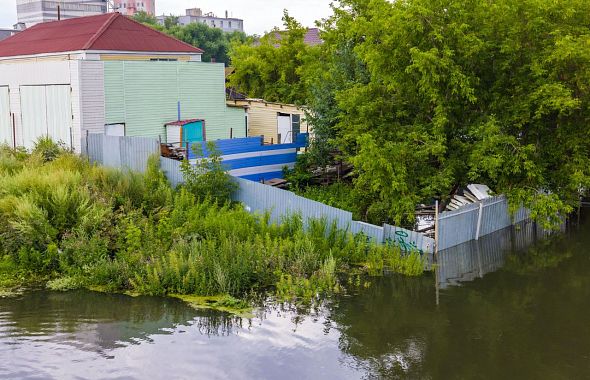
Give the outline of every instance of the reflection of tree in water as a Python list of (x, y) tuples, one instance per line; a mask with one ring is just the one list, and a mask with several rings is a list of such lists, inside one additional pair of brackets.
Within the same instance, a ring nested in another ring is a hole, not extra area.
[[(413, 278), (392, 277), (373, 280), (373, 286), (354, 297), (341, 299), (332, 311), (331, 317), (341, 330), (340, 349), (359, 366), (375, 377), (390, 378), (500, 378), (504, 377), (551, 378), (588, 378), (590, 374), (587, 358), (590, 353), (590, 328), (586, 317), (590, 312), (590, 256), (577, 249), (587, 245), (590, 235), (582, 231), (575, 236), (545, 244), (536, 245), (531, 252), (531, 259), (522, 253), (510, 254), (513, 267), (493, 273), (459, 287), (451, 287), (441, 292), (440, 305), (436, 307), (434, 281), (433, 277)], [(516, 270), (521, 264), (524, 270)]]
[(213, 335), (229, 335), (235, 327), (242, 328), (242, 319), (210, 310), (195, 310), (179, 300), (155, 297), (131, 297), (124, 295), (82, 291), (59, 293), (61, 292), (33, 291), (14, 299), (0, 299), (0, 308), (3, 312), (2, 319), (10, 321), (9, 335), (15, 336), (43, 335), (64, 338), (82, 348), (86, 345), (97, 346), (103, 349), (113, 348), (123, 344), (134, 343), (149, 340), (152, 334), (171, 334), (178, 325), (196, 325), (202, 334)]

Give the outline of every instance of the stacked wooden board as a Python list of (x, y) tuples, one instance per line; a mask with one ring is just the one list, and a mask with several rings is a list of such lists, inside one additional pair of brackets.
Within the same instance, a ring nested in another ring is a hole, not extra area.
[(469, 184), (466, 189), (459, 190), (452, 198), (445, 208), (449, 211), (456, 210), (464, 206), (469, 204), (478, 202), (484, 199), (491, 197), (491, 191), (488, 186), (480, 184)]

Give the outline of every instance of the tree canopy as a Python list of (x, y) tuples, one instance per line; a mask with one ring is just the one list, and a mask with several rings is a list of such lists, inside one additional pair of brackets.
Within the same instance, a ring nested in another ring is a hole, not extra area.
[(211, 27), (203, 23), (191, 23), (184, 26), (178, 24), (178, 17), (171, 16), (164, 18), (164, 25), (160, 25), (155, 17), (143, 12), (139, 12), (133, 16), (136, 21), (141, 22), (151, 27), (192, 45), (200, 48), (204, 51), (202, 59), (206, 62), (213, 61), (230, 65), (229, 51), (230, 45), (234, 40), (240, 43), (246, 42), (247, 38), (245, 33), (236, 31), (227, 33), (220, 29)]
[(358, 176), (355, 184), (367, 206), (367, 210), (393, 218), (399, 223), (412, 216), (416, 203), (449, 193), (454, 185), (472, 182), (486, 183), (497, 192), (507, 194), (514, 205), (525, 203), (543, 223), (570, 210), (579, 200), (579, 190), (590, 187), (590, 93), (590, 1), (498, 0), (490, 3), (473, 0), (412, 0), (393, 2), (382, 0), (341, 0), (333, 17), (325, 22), (326, 59), (330, 69), (314, 82), (331, 88), (337, 112), (330, 120), (338, 146), (354, 165)]
[(235, 71), (230, 78), (230, 85), (239, 92), (247, 94), (254, 98), (262, 98), (268, 101), (278, 101), (288, 103), (301, 104), (305, 102), (307, 98), (306, 86), (302, 78), (302, 74), (311, 49), (304, 42), (306, 29), (285, 11), (283, 19), (285, 30), (281, 31), (276, 29), (257, 40), (252, 40), (245, 44), (235, 40), (230, 51), (230, 58)]
[(337, 148), (354, 167), (357, 202), (368, 220), (389, 220), (399, 223), (412, 221), (416, 204), (446, 197), (455, 186), (474, 182), (487, 184), (498, 193), (507, 194), (512, 205), (525, 204), (539, 221), (549, 222), (578, 204), (580, 192), (590, 188), (590, 18), (590, 2), (583, 0), (497, 0), (490, 2), (475, 0), (341, 0), (333, 7), (334, 15), (322, 23), (324, 45), (316, 49), (303, 46), (300, 25), (290, 18), (286, 19), (288, 38), (277, 43), (272, 34), (263, 38), (258, 45), (233, 45), (231, 56), (236, 69), (231, 84), (249, 95), (275, 101), (305, 103), (311, 111), (309, 118), (314, 128), (316, 157), (325, 158), (327, 150)]

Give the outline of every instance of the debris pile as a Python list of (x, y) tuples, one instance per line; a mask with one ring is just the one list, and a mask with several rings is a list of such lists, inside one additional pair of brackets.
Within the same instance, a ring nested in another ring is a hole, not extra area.
[(453, 196), (450, 201), (446, 206), (446, 211), (451, 211), (456, 210), (463, 206), (473, 203), (478, 202), (484, 199), (491, 197), (491, 191), (488, 186), (481, 184), (471, 184), (467, 186), (467, 189), (458, 190)]

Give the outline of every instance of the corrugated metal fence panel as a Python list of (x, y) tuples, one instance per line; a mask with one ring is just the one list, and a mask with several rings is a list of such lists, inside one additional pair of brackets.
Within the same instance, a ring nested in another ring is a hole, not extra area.
[(482, 201), (483, 205), (482, 211), (480, 232), (479, 236), (481, 237), (508, 227), (512, 224), (511, 217), (509, 212), (507, 199), (503, 196), (487, 198)]
[(118, 168), (122, 168), (121, 156), (120, 152), (121, 150), (119, 137), (103, 135), (103, 160), (102, 165), (109, 167)]
[(399, 227), (384, 224), (384, 242), (388, 244), (394, 244), (399, 246), (406, 251), (417, 250), (422, 253), (434, 253), (435, 240), (420, 233)]
[(159, 144), (158, 140), (143, 137), (137, 138), (118, 137), (120, 145), (121, 162), (122, 166), (135, 171), (142, 172), (146, 171), (148, 161), (150, 156), (154, 154), (159, 154)]
[(530, 210), (527, 209), (523, 207), (520, 207), (516, 212), (513, 217), (514, 223), (519, 223), (526, 220), (530, 218)]
[(441, 251), (475, 239), (481, 204), (481, 212), (482, 210), (479, 238), (528, 219), (530, 215), (530, 211), (522, 207), (516, 211), (514, 215), (510, 215), (508, 202), (505, 196), (501, 196), (489, 198), (482, 201), (464, 206), (458, 210), (442, 213), (439, 219), (439, 243), (438, 250)]
[(91, 162), (102, 164), (103, 162), (103, 135), (93, 134), (88, 134), (84, 139), (83, 144), (83, 148), (86, 152), (85, 153), (89, 158)]
[(443, 250), (474, 239), (476, 234), (477, 220), (479, 212), (479, 203), (475, 203), (464, 206), (458, 210), (443, 212), (439, 217), (438, 230), (438, 251)]
[(127, 169), (140, 172), (145, 172), (148, 160), (151, 155), (159, 153), (159, 143), (156, 139), (148, 138), (128, 137), (110, 136), (102, 134), (89, 134), (83, 140), (83, 149), (91, 161), (110, 167), (116, 168)]
[(160, 166), (165, 175), (173, 187), (176, 187), (184, 181), (182, 173), (180, 169), (182, 163), (179, 161), (164, 157), (160, 157)]
[(330, 223), (335, 221), (340, 229), (348, 229), (352, 221), (352, 213), (301, 197), (287, 191), (247, 180), (235, 178), (241, 189), (234, 194), (234, 200), (242, 202), (248, 210), (254, 212), (256, 211), (261, 212), (270, 211), (273, 222), (280, 222), (283, 217), (294, 214), (300, 214), (304, 220), (325, 218)]
[(370, 238), (372, 241), (380, 243), (384, 242), (384, 227), (382, 227), (362, 222), (356, 221), (351, 221), (349, 229), (351, 233), (356, 234), (354, 235), (361, 233)]

